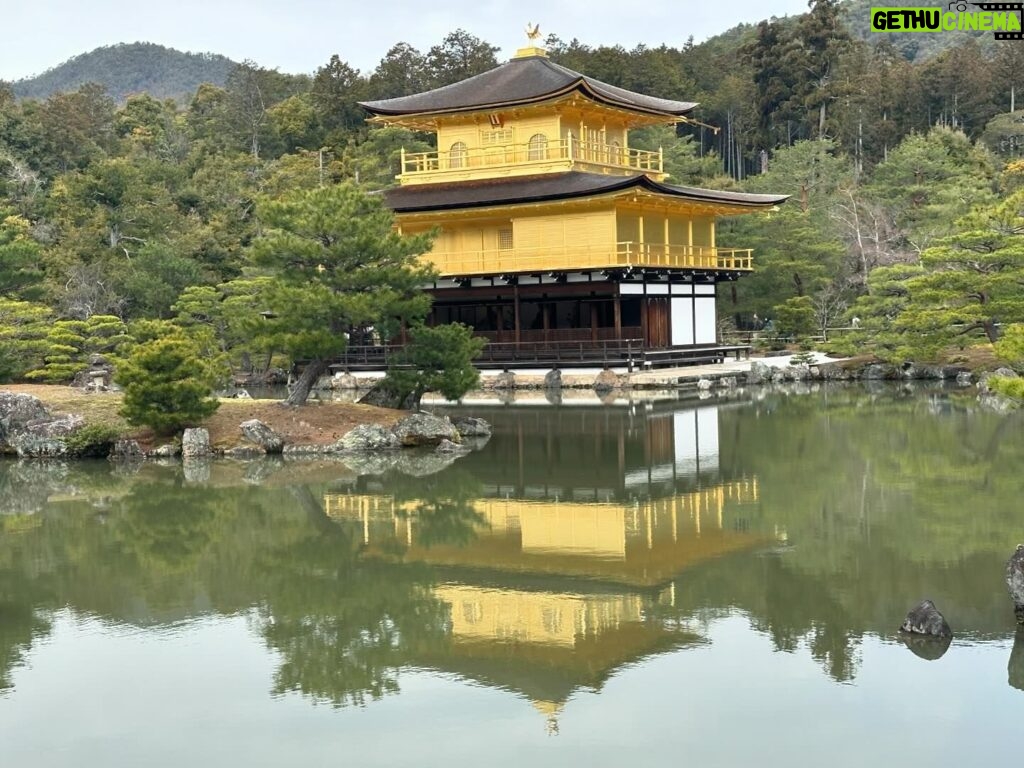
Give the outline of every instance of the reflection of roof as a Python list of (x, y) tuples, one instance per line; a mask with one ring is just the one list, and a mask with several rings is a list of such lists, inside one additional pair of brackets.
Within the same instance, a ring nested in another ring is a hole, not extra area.
[(692, 110), (697, 104), (647, 96), (601, 82), (557, 64), (540, 55), (513, 59), (491, 70), (451, 85), (409, 96), (360, 103), (374, 115), (395, 116), (418, 114), (439, 114), (501, 108), (540, 102), (577, 91), (597, 102), (624, 109), (671, 117), (680, 116)]
[(570, 199), (617, 192), (633, 189), (656, 193), (692, 202), (751, 209), (768, 208), (786, 200), (788, 196), (728, 192), (669, 185), (658, 182), (643, 174), (623, 177), (573, 171), (565, 173), (445, 184), (408, 185), (387, 190), (383, 193), (388, 206), (398, 213), (481, 207), (497, 204), (525, 203), (559, 199)]
[(583, 637), (574, 648), (513, 643), (489, 642), (452, 643), (443, 655), (435, 651), (411, 654), (413, 663), (441, 670), (517, 693), (535, 702), (562, 704), (579, 688), (600, 688), (615, 669), (644, 657), (686, 645), (693, 645), (703, 641), (698, 636), (684, 632), (672, 631), (659, 625), (629, 623), (599, 635)]

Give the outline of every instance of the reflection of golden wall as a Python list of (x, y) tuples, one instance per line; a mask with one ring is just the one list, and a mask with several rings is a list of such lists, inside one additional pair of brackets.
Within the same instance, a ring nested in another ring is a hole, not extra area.
[[(688, 493), (630, 503), (592, 503), (485, 498), (468, 502), (484, 521), (477, 528), (478, 542), (463, 549), (465, 558), (472, 558), (472, 549), (485, 550), (487, 541), (499, 542), (504, 557), (518, 555), (532, 558), (578, 558), (609, 563), (619, 561), (625, 569), (656, 573), (682, 567), (757, 540), (753, 535), (725, 530), (724, 513), (727, 505), (757, 502), (758, 488), (756, 479), (730, 482)], [(396, 503), (393, 498), (383, 495), (328, 494), (325, 498), (326, 511), (330, 516), (361, 521), (365, 543), (384, 539), (403, 541), (410, 547), (416, 546), (415, 502)], [(713, 540), (701, 541), (715, 532)]]
[(581, 636), (600, 634), (624, 622), (639, 622), (642, 618), (642, 598), (636, 595), (577, 595), (547, 592), (534, 592), (512, 589), (491, 589), (472, 586), (447, 584), (434, 588), (435, 595), (450, 606), (452, 636), (458, 641), (493, 641), (542, 644), (573, 647)]

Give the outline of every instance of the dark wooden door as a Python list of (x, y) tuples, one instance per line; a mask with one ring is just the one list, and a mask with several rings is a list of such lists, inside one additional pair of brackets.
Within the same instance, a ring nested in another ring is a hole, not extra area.
[(663, 348), (669, 346), (670, 330), (670, 311), (668, 298), (656, 298), (648, 297), (646, 301), (646, 321), (644, 331), (645, 344), (649, 348)]

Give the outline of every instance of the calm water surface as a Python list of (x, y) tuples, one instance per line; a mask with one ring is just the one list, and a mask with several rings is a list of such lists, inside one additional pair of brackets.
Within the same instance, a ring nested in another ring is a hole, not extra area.
[[(103, 465), (46, 466), (0, 463), (0, 766), (373, 765), (605, 766), (861, 765), (899, 761), (949, 766), (1017, 763), (1024, 712), (1024, 634), (1017, 634), (1002, 574), (1006, 559), (1024, 535), (1024, 437), (1020, 419), (976, 412), (970, 400), (943, 393), (838, 389), (800, 396), (770, 393), (755, 402), (583, 407), (478, 407), (470, 410), (494, 422), (495, 434), (484, 448), (451, 464), (403, 454), (402, 463), (219, 463), (195, 470), (147, 465), (135, 473)], [(894, 631), (909, 608), (925, 596), (937, 601), (958, 634), (949, 649), (904, 646)]]

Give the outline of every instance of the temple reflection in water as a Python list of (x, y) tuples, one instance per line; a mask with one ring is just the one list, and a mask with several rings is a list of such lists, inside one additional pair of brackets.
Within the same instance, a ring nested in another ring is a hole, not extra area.
[[(597, 688), (619, 666), (659, 651), (701, 641), (697, 634), (675, 621), (658, 620), (659, 606), (674, 607), (678, 575), (720, 555), (765, 546), (771, 539), (748, 524), (760, 494), (756, 477), (727, 477), (720, 467), (718, 406), (707, 406), (661, 413), (608, 409), (543, 409), (517, 413), (505, 429), (499, 413), (485, 414), (496, 423), (496, 434), (488, 450), (463, 458), (457, 466), (473, 474), (475, 494), (405, 497), (388, 482), (364, 477), (348, 490), (325, 495), (326, 514), (335, 520), (359, 528), (364, 555), (431, 566), (438, 578), (433, 595), (448, 607), (448, 647), (423, 653), (416, 662), (521, 693), (550, 718), (549, 728), (557, 728), (556, 714), (579, 687)], [(454, 507), (466, 525), (462, 535), (449, 540), (436, 534), (436, 511)]]

